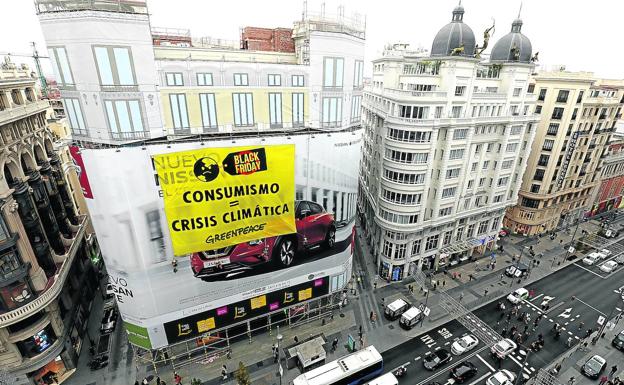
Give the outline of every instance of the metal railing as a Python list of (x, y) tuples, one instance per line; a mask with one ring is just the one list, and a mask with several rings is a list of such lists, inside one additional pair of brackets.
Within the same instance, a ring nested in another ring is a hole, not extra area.
[(77, 251), (85, 232), (87, 217), (83, 216), (79, 229), (71, 245), (66, 254), (67, 256), (58, 272), (55, 276), (52, 285), (42, 294), (30, 303), (11, 311), (0, 314), (0, 329), (16, 323), (28, 317), (34, 313), (40, 310), (52, 302), (61, 292)]
[(43, 13), (57, 12), (80, 11), (90, 10), (97, 11), (102, 11), (139, 14), (148, 14), (146, 0), (35, 0), (35, 6), (38, 14)]

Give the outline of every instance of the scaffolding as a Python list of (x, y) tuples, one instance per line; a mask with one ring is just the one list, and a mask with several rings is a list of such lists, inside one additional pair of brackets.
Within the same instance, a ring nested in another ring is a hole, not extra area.
[(333, 319), (334, 311), (339, 308), (346, 289), (345, 290), (333, 293), (285, 308), (278, 310), (218, 329), (203, 334), (199, 336), (158, 349), (146, 349), (132, 344), (137, 365), (152, 366), (157, 375), (163, 368), (169, 367), (175, 370), (191, 364), (210, 364), (223, 355), (227, 355), (232, 352), (232, 343), (243, 341), (253, 342), (253, 337), (268, 332), (270, 336), (278, 326), (292, 328), (318, 320)]

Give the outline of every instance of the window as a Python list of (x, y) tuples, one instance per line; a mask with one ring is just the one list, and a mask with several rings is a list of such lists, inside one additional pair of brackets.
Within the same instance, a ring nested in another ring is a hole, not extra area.
[(522, 90), (522, 88), (520, 87), (516, 88), (514, 88), (513, 91), (513, 96), (516, 97), (520, 96), (520, 94)]
[(387, 258), (391, 258), (393, 246), (393, 243), (387, 240), (384, 240), (382, 250), (382, 255)]
[(324, 74), (323, 87), (328, 88), (343, 88), (343, 76), (344, 58), (338, 58), (324, 57)]
[(336, 127), (341, 125), (342, 119), (342, 97), (323, 97), (322, 118), (322, 124), (327, 127)]
[(474, 185), (474, 179), (470, 180), (469, 179), (467, 186), (468, 189), (471, 189)]
[(494, 143), (488, 143), (486, 147), (486, 152), (488, 152), (488, 153), (492, 151), (494, 146)]
[(273, 128), (278, 127), (282, 127), (282, 93), (269, 93), (269, 108), (270, 126)]
[(487, 220), (479, 223), (478, 232), (478, 234), (482, 234), (486, 232), (488, 228), (489, 220)]
[(63, 103), (69, 119), (69, 124), (71, 129), (74, 134), (81, 135), (87, 135), (86, 127), (83, 116), (80, 103), (78, 98), (64, 98)]
[(304, 124), (304, 93), (292, 93), (292, 120), (293, 126), (300, 126)]
[(478, 187), (482, 187), (485, 183), (486, 179), (487, 178), (483, 177), (479, 179), (479, 182)]
[(474, 236), (474, 233), (476, 225), (475, 224), (471, 224), (468, 226), (467, 233), (467, 237), (469, 238)]
[(129, 48), (121, 47), (109, 47), (95, 46), (94, 50), (99, 76), (101, 85), (135, 85), (136, 83), (133, 68), (132, 57)]
[(57, 82), (63, 85), (73, 86), (74, 84), (72, 73), (70, 67), (67, 56), (66, 51), (64, 47), (49, 48), (50, 57)]
[(189, 123), (187, 107), (186, 102), (186, 98), (185, 94), (170, 94), (169, 96), (172, 115), (173, 121), (173, 125), (174, 129), (186, 129), (190, 128)]
[(539, 95), (538, 97), (538, 101), (544, 101), (546, 95), (547, 89), (540, 89)]
[(391, 139), (404, 142), (425, 143), (429, 143), (431, 140), (431, 132), (411, 131), (402, 130), (396, 129), (389, 129), (387, 136)]
[(452, 207), (447, 207), (439, 210), (439, 217), (442, 217), (450, 215), (452, 212)]
[(475, 172), (476, 171), (478, 166), (478, 162), (473, 162), (471, 166), (471, 172)]
[(420, 253), (421, 245), (421, 239), (417, 239), (412, 242), (412, 246), (411, 253), (412, 255), (416, 255)]
[(383, 209), (379, 209), (380, 215), (381, 218), (389, 222), (401, 224), (413, 224), (418, 222), (418, 215), (404, 215), (391, 212), (387, 211)]
[(451, 112), (451, 118), (459, 118), (461, 115), (462, 107), (460, 106), (453, 106)]
[(234, 122), (234, 126), (253, 126), (254, 124), (253, 97), (251, 93), (232, 93), (233, 100)]
[(446, 172), (446, 179), (453, 179), (458, 177), (460, 172), (460, 168), (455, 168), (451, 169), (448, 169)]
[(351, 122), (356, 122), (360, 120), (361, 116), (361, 101), (362, 97), (361, 95), (357, 95), (352, 97), (351, 106)]
[(489, 166), (489, 162), (491, 161), (488, 160), (484, 161), (484, 162), (482, 166), (482, 170), (487, 170)]
[(583, 96), (584, 92), (582, 89), (579, 93), (579, 94), (576, 101), (577, 105), (579, 103), (581, 103)]
[(421, 203), (422, 193), (412, 194), (400, 193), (384, 189), (382, 189), (382, 196), (384, 200), (395, 203), (406, 205), (415, 205)]
[(197, 82), (198, 86), (213, 86), (213, 80), (212, 73), (197, 73)]
[(426, 242), (425, 248), (425, 252), (435, 249), (438, 247), (439, 239), (439, 235), (435, 235), (427, 237)]
[(542, 181), (544, 176), (545, 170), (543, 169), (536, 169), (536, 171), (534, 175), (533, 180), (540, 181)]
[(504, 169), (509, 169), (513, 166), (514, 160), (505, 160), (502, 162), (501, 169), (506, 170)]
[(356, 60), (354, 66), (354, 80), (353, 85), (354, 83), (354, 88), (361, 88), (363, 84), (363, 61), (360, 61)]
[(244, 73), (236, 73), (232, 76), (234, 76), (234, 85), (237, 86), (247, 86), (249, 85), (248, 80), (248, 74)]
[(441, 106), (436, 106), (435, 110), (435, 114), (434, 118), (437, 119), (438, 119), (442, 118), (443, 112), (443, 107)]
[(454, 196), (456, 192), (456, 187), (451, 187), (447, 188), (444, 188), (442, 191), (442, 198), (449, 198)]
[(518, 143), (508, 143), (506, 147), (506, 152), (514, 152), (516, 151), (518, 147)]
[(182, 86), (184, 85), (183, 81), (183, 77), (182, 73), (166, 73), (166, 82), (167, 86)]
[(293, 87), (303, 87), (304, 85), (304, 75), (292, 75), (291, 81)]
[(466, 86), (456, 86), (455, 91), (455, 96), (462, 96), (464, 95), (466, 90)]
[(521, 203), (522, 206), (530, 208), (538, 208), (539, 206), (539, 200), (536, 200), (523, 197)]
[(532, 94), (534, 93), (535, 85), (536, 84), (529, 84), (529, 85), (527, 89), (527, 93)]
[(202, 119), (202, 124), (204, 128), (217, 128), (216, 110), (215, 95), (216, 94), (210, 93), (211, 94), (203, 93), (199, 95), (200, 99), (200, 103)]
[(384, 177), (389, 180), (392, 181), (403, 184), (423, 184), (425, 179), (425, 173), (420, 173), (416, 174), (410, 173), (402, 173), (385, 169), (384, 170)]
[(523, 126), (512, 126), (510, 131), (510, 135), (517, 135), (521, 134)]
[(539, 193), (540, 187), (540, 185), (538, 184), (532, 184), (530, 188), (530, 192), (535, 194)]
[(393, 161), (401, 163), (420, 164), (427, 163), (428, 159), (428, 153), (417, 153), (405, 152), (393, 150), (387, 148), (385, 156)]
[(463, 149), (451, 149), (449, 153), (449, 160), (453, 160), (462, 159), (464, 155), (465, 150)]
[(416, 119), (424, 119), (428, 117), (428, 107), (412, 106), (399, 105), (399, 115), (400, 117)]
[(560, 107), (555, 107), (552, 114), (551, 119), (555, 119), (559, 120), (562, 118), (564, 110), (564, 108)]
[(503, 196), (505, 195), (502, 194), (494, 196), (493, 201), (493, 203), (499, 203), (503, 201)]
[(566, 103), (569, 95), (569, 91), (567, 90), (559, 90), (558, 95), (556, 101), (559, 103)]
[(498, 179), (497, 187), (505, 186), (507, 185), (509, 181), (509, 177), (502, 177)]
[(455, 129), (453, 133), (453, 139), (456, 140), (460, 139), (464, 139), (467, 137), (468, 129)]
[(553, 149), (554, 144), (554, 140), (549, 139), (545, 139), (547, 140), (544, 140), (543, 148), (541, 149), (549, 151)]
[(500, 223), (500, 218), (495, 218), (492, 220), (491, 231), (495, 231), (499, 229)]
[(455, 241), (458, 242), (462, 241), (463, 237), (464, 229), (464, 227), (460, 227), (457, 229)]
[(540, 105), (536, 105), (534, 113), (537, 114), (541, 114), (542, 108), (542, 106)]
[(405, 244), (397, 244), (395, 250), (394, 260), (395, 259), (404, 259), (406, 254), (406, 249), (407, 245)]
[(547, 135), (549, 135), (556, 136), (558, 131), (559, 125), (559, 123), (550, 123), (548, 128), (547, 131)]
[(538, 160), (538, 166), (542, 166), (546, 167), (548, 164), (549, 159), (550, 155), (545, 154), (541, 154)]
[(268, 74), (268, 86), (281, 86), (281, 75), (279, 74)]
[(571, 120), (575, 120), (577, 116), (578, 112), (578, 108), (574, 108), (573, 113), (571, 119)]
[(139, 101), (137, 100), (121, 100), (113, 101), (108, 100), (104, 101), (107, 114), (108, 122), (113, 138), (118, 139), (125, 139), (134, 137), (132, 133), (144, 131), (140, 108)]

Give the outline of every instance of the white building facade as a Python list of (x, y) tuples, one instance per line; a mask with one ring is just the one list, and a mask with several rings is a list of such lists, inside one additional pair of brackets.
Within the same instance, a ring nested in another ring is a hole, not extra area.
[(360, 169), (359, 207), (362, 226), (381, 278), (398, 281), (420, 270), (436, 269), (465, 261), (474, 253), (482, 254), (494, 249), (506, 208), (516, 203), (518, 192), (535, 132), (536, 117), (532, 114), (535, 98), (528, 78), (533, 70), (530, 41), (520, 32), (521, 21), (515, 21), (511, 32), (495, 44), (489, 61), (480, 60), (472, 31), (463, 21), (464, 9), (460, 6), (453, 11), (452, 22), (440, 30), (434, 41), (431, 55), (425, 57), (407, 50), (404, 45), (387, 46), (382, 58), (373, 61), (373, 77), (371, 86), (364, 91), (363, 112), (364, 141)]

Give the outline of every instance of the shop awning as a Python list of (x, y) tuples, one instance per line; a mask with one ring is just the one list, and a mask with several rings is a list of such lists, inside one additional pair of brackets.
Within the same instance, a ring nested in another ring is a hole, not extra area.
[(471, 249), (474, 247), (479, 246), (483, 244), (483, 240), (478, 239), (474, 238), (470, 238), (470, 239), (453, 244), (441, 249), (440, 254), (447, 254), (452, 255), (450, 254), (460, 253)]

